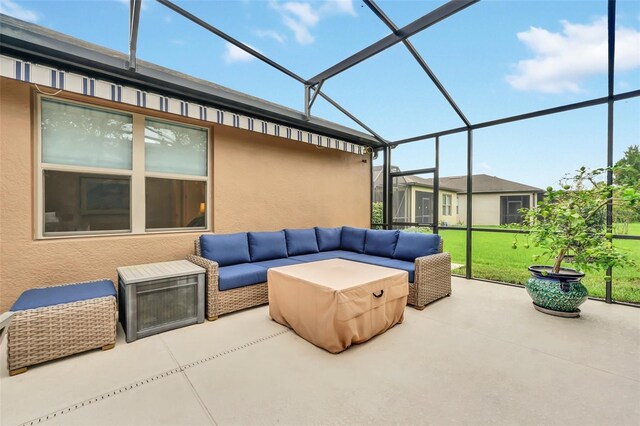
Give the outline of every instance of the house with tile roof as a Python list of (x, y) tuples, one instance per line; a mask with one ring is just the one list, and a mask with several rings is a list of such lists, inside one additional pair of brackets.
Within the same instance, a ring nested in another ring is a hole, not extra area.
[[(438, 221), (441, 226), (465, 225), (466, 221), (467, 191), (467, 183), (466, 176), (440, 177), (439, 182), (439, 201), (435, 204), (433, 179), (414, 175), (393, 178), (393, 221), (398, 222), (429, 224), (433, 223), (434, 208), (438, 208)], [(521, 218), (519, 210), (535, 205), (545, 190), (533, 186), (485, 174), (473, 175), (473, 226), (496, 226), (519, 222)], [(382, 184), (383, 180), (382, 167), (377, 166), (373, 168), (373, 202), (382, 201)], [(398, 167), (392, 165), (392, 172), (401, 171)]]

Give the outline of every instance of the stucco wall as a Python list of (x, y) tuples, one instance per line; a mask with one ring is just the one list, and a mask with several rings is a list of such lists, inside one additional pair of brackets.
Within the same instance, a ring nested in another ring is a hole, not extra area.
[[(359, 156), (329, 149), (321, 149), (301, 143), (221, 126), (212, 126), (212, 150), (213, 177), (212, 185), (213, 209), (212, 216), (213, 230), (220, 233), (255, 230), (273, 230), (285, 227), (299, 227), (348, 225), (367, 227), (370, 219), (370, 162), (362, 163), (369, 156)], [(34, 238), (34, 158), (32, 85), (2, 78), (0, 86), (0, 311), (7, 310), (23, 290), (34, 287), (106, 277), (116, 281), (116, 267), (120, 266), (184, 258), (192, 249), (192, 241), (200, 232), (90, 237), (38, 240)], [(134, 108), (128, 110), (176, 120), (174, 115), (160, 114)], [(69, 98), (115, 107), (106, 102), (73, 95)], [(207, 125), (193, 120), (186, 120), (192, 124)]]

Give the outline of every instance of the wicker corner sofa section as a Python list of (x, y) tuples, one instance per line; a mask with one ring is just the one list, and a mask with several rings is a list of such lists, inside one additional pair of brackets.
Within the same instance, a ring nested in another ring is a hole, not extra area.
[[(186, 256), (188, 260), (206, 269), (206, 318), (213, 321), (220, 315), (268, 303), (268, 293), (265, 268), (332, 258), (339, 258), (407, 270), (410, 276), (408, 304), (421, 311), (430, 303), (451, 294), (451, 254), (443, 252), (443, 241), (439, 236), (392, 231), (371, 230), (344, 226), (336, 228), (314, 228), (303, 230), (285, 230), (273, 232), (255, 232), (232, 234), (204, 234), (195, 240), (195, 254)], [(225, 273), (228, 264), (227, 251), (238, 249), (223, 243), (209, 250), (203, 249), (202, 240), (207, 245), (213, 238), (226, 236), (242, 241), (243, 234), (251, 242), (247, 244), (248, 253), (242, 253), (244, 263), (232, 264), (231, 268), (252, 268), (252, 264), (265, 267), (264, 279), (259, 282), (239, 285), (233, 288), (223, 285), (226, 278)], [(264, 261), (271, 254), (271, 260)]]

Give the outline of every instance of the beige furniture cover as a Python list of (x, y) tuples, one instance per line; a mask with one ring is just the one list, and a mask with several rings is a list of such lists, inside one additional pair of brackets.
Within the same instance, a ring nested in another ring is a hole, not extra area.
[(295, 265), (272, 268), (268, 270), (268, 291), (270, 316), (277, 322), (293, 329), (299, 335), (312, 343), (333, 353), (341, 352), (354, 343), (360, 343), (384, 332), (396, 324), (402, 322), (408, 294), (408, 273), (404, 271), (340, 259), (332, 259)]

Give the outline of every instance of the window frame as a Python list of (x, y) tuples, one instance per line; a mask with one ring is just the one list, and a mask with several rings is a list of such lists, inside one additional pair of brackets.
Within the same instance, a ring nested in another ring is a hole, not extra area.
[(452, 194), (442, 194), (442, 216), (452, 216), (452, 200), (453, 202)]
[[(211, 212), (212, 200), (212, 128), (169, 119), (151, 114), (145, 114), (126, 109), (121, 109), (79, 101), (65, 97), (36, 93), (33, 124), (34, 128), (34, 181), (33, 202), (35, 239), (41, 240), (50, 239), (132, 235), (142, 235), (172, 233), (210, 232), (212, 228)], [(42, 163), (42, 99), (49, 99), (82, 107), (132, 116), (132, 170)], [(122, 230), (45, 232), (44, 201), (44, 170), (64, 172), (120, 176), (128, 176), (131, 182), (130, 195), (130, 229)], [(207, 172), (205, 176), (198, 176), (153, 172), (145, 172), (145, 122), (147, 118), (176, 125), (204, 130), (207, 135)], [(204, 181), (206, 186), (205, 203), (205, 227), (160, 228), (146, 229), (146, 220), (145, 181), (146, 177), (153, 177), (171, 179)]]

